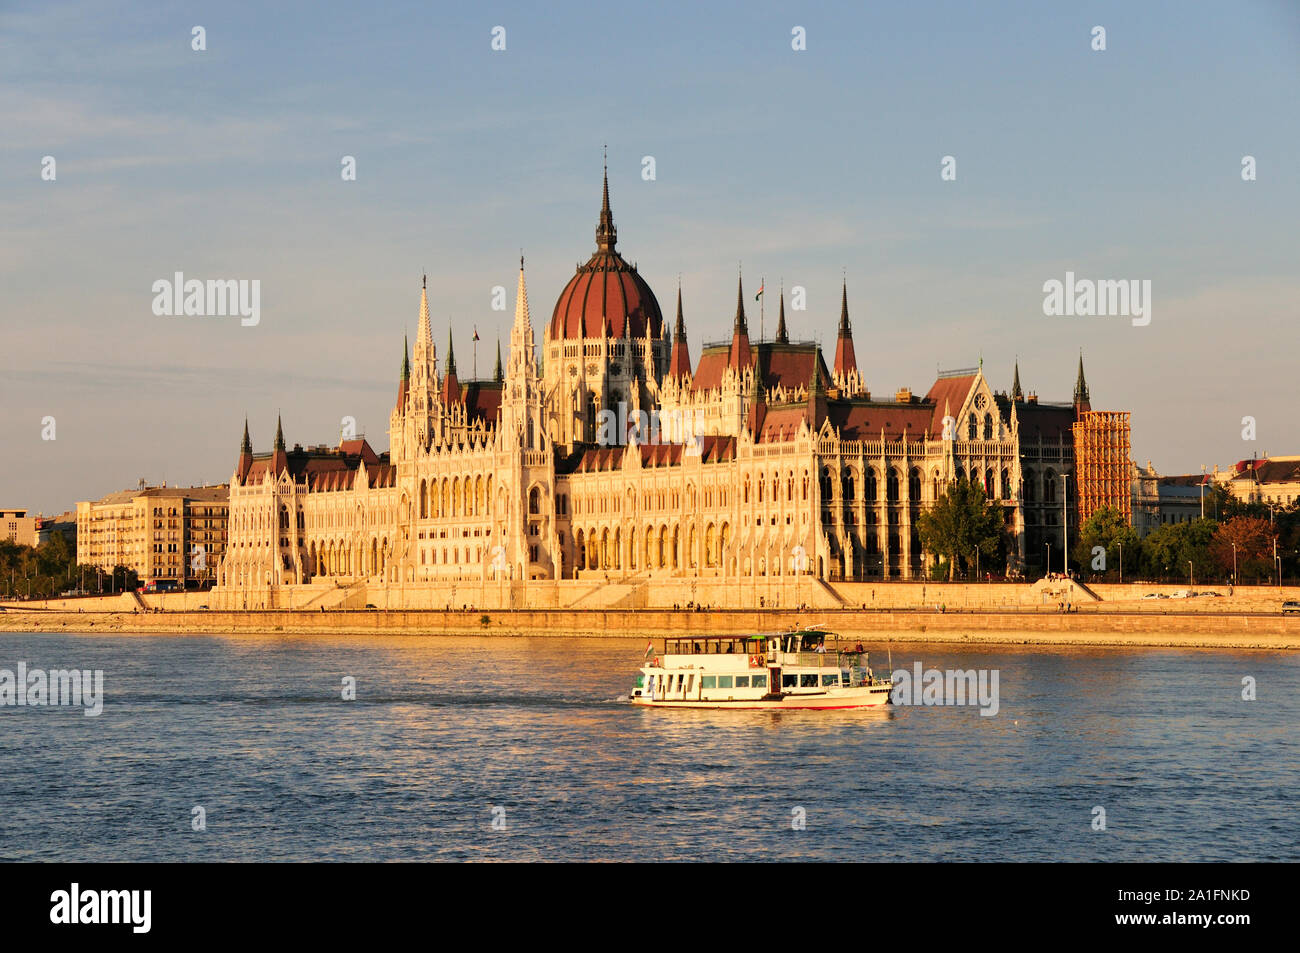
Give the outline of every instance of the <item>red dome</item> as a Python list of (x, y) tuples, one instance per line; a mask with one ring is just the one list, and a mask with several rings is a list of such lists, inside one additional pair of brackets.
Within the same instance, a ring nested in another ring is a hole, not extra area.
[(663, 320), (658, 302), (650, 288), (635, 270), (616, 254), (608, 257), (598, 254), (578, 271), (559, 296), (549, 327), (549, 339), (601, 338), (605, 335), (605, 321), (612, 337), (645, 337), (648, 325), (651, 337), (661, 337), (663, 333)]
[(608, 321), (608, 333), (613, 337), (643, 337), (648, 333), (655, 338), (663, 336), (664, 324), (659, 305), (652, 291), (633, 266), (629, 265), (615, 249), (617, 235), (609, 205), (608, 183), (606, 175), (599, 223), (596, 232), (597, 250), (588, 262), (580, 267), (559, 296), (548, 330), (548, 340), (602, 338)]

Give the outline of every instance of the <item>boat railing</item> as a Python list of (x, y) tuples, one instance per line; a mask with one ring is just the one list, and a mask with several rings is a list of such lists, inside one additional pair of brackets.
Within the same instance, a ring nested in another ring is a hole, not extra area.
[(787, 659), (793, 656), (792, 663), (802, 666), (833, 668), (846, 668), (861, 667), (865, 665), (866, 653), (825, 651), (825, 653), (802, 651), (798, 653), (787, 653)]

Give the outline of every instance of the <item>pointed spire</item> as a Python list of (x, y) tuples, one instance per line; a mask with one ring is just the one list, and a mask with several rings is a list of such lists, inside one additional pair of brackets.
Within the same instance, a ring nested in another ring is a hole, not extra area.
[(842, 295), (841, 310), (833, 369), (836, 381), (842, 386), (846, 385), (850, 374), (857, 371), (856, 358), (847, 308), (847, 290), (846, 279), (842, 285)]
[(603, 180), (602, 205), (596, 235), (598, 253), (607, 254), (613, 254), (617, 238), (617, 233), (613, 220), (610, 206), (608, 182), (607, 158), (604, 165)]
[(683, 315), (681, 287), (679, 282), (677, 298), (677, 309), (673, 340), (669, 364), (668, 375), (673, 378), (682, 379), (691, 375), (691, 367)]
[(527, 294), (524, 265), (524, 257), (521, 252), (520, 261), (520, 267), (517, 285), (515, 320), (515, 326), (523, 330), (531, 328), (531, 319)]
[(738, 274), (737, 308), (733, 326), (733, 338), (729, 354), (729, 365), (739, 372), (750, 366), (753, 361), (753, 355), (748, 336), (747, 325), (744, 310), (743, 278)]
[(431, 326), (427, 296), (427, 275), (422, 278), (422, 283), (420, 307), (419, 322), (417, 334), (417, 353), (421, 352), (423, 347), (432, 346)]
[(776, 343), (785, 344), (789, 343), (788, 335), (785, 318), (783, 287), (782, 285), (779, 298), (779, 313), (778, 324), (776, 332)]
[(1082, 350), (1080, 350), (1077, 378), (1074, 393), (1074, 402), (1077, 410), (1090, 410), (1090, 397), (1084, 373), (1082, 354)]
[(275, 439), (274, 450), (282, 452), (286, 449), (283, 433), (281, 419), (277, 414), (277, 429)]
[(738, 280), (737, 307), (733, 325), (733, 333), (741, 332), (747, 334), (747, 324), (744, 309), (743, 278), (738, 273)]
[(501, 351), (500, 338), (498, 337), (496, 352), (496, 361), (493, 376), (493, 380), (501, 383), (504, 379)]
[(442, 384), (441, 397), (443, 404), (449, 404), (460, 403), (461, 391), (457, 375), (452, 335), (449, 328), (448, 341), (448, 354), (446, 362), (446, 369)]
[(241, 485), (245, 481), (252, 467), (253, 459), (252, 449), (248, 426), (248, 420), (246, 415), (243, 435), (236, 470), (237, 477)]
[(1013, 381), (1011, 392), (1011, 397), (1014, 402), (1023, 400), (1023, 393), (1020, 381), (1018, 367), (1018, 357), (1015, 363)]
[(399, 389), (397, 398), (396, 407), (399, 412), (405, 407), (410, 381), (410, 372), (409, 339), (404, 335), (403, 362), (399, 382)]

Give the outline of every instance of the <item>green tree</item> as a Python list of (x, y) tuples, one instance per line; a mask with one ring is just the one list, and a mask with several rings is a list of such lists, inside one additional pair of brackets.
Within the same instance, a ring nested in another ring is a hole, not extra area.
[(1142, 541), (1142, 564), (1146, 574), (1151, 578), (1183, 580), (1188, 577), (1189, 567), (1197, 578), (1204, 580), (1219, 578), (1215, 573), (1215, 565), (1209, 554), (1209, 545), (1218, 524), (1210, 518), (1182, 523), (1173, 523), (1160, 526)]
[(917, 529), (922, 544), (927, 551), (949, 558), (949, 582), (953, 579), (959, 562), (966, 566), (973, 566), (978, 552), (990, 557), (997, 552), (1003, 528), (1004, 520), (1001, 506), (987, 499), (981, 486), (963, 479), (959, 479), (947, 487), (935, 504), (918, 518)]
[[(1118, 572), (1122, 559), (1131, 567), (1139, 567), (1141, 560), (1141, 541), (1137, 533), (1129, 524), (1122, 512), (1113, 507), (1101, 507), (1080, 524), (1078, 538), (1073, 555), (1076, 565), (1087, 568), (1096, 577)], [(1104, 560), (1099, 560), (1093, 551), (1100, 546), (1104, 553)]]

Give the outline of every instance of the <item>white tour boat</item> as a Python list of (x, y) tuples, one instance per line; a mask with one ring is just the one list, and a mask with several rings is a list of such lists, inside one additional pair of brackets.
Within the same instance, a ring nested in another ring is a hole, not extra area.
[(656, 653), (652, 642), (646, 656), (654, 654), (641, 669), (631, 696), (632, 704), (676, 708), (801, 709), (853, 709), (887, 705), (892, 687), (890, 678), (873, 673), (860, 643), (852, 651), (839, 647), (837, 636), (812, 627), (777, 635), (702, 637), (665, 639), (663, 655)]

